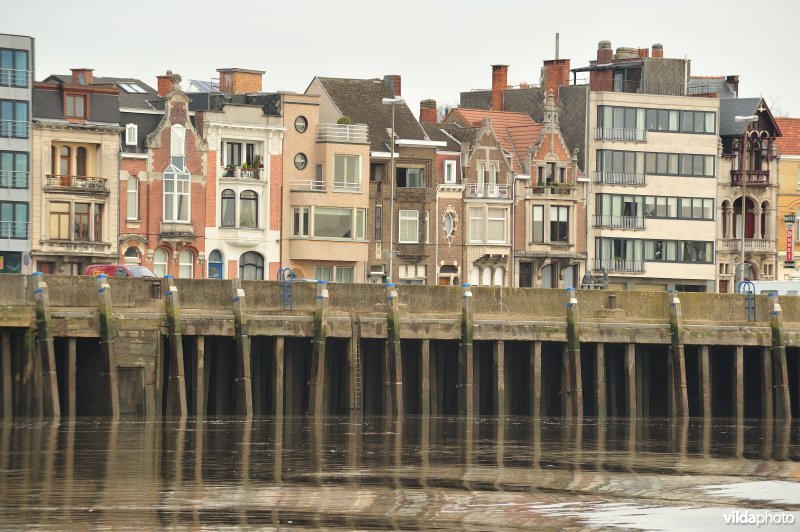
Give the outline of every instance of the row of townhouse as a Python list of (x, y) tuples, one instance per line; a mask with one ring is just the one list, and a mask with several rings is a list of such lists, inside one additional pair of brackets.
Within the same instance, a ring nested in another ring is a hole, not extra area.
[(791, 275), (783, 215), (798, 211), (798, 132), (796, 119), (774, 119), (762, 98), (738, 98), (738, 77), (690, 77), (688, 60), (664, 58), (661, 45), (648, 49), (612, 48), (603, 40), (589, 66), (571, 69), (568, 58), (544, 61), (540, 85), (509, 86), (507, 65), (492, 66), (492, 89), (462, 92), (460, 105), (440, 120), (435, 100), (424, 100), (417, 119), (402, 99), (400, 75), (376, 79), (314, 78), (303, 93), (263, 92), (263, 71), (234, 68), (217, 69), (217, 80), (185, 82), (169, 71), (157, 78), (156, 89), (136, 78), (96, 78), (90, 68), (33, 82), (32, 39), (6, 36), (0, 44), (0, 165), (0, 272), (81, 273), (87, 264), (125, 262), (146, 265), (158, 274), (182, 277), (274, 279), (282, 268), (298, 277), (335, 281), (554, 287), (607, 285), (612, 288), (731, 292), (739, 278), (768, 279)]

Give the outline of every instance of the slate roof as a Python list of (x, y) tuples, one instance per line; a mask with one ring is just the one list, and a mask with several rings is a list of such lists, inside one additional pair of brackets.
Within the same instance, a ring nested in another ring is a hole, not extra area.
[[(367, 124), (369, 129), (369, 137), (372, 151), (388, 152), (386, 144), (391, 140), (388, 131), (392, 124), (392, 106), (382, 104), (382, 99), (393, 97), (389, 90), (381, 79), (355, 79), (316, 77), (342, 115), (349, 117), (352, 124)], [(406, 103), (395, 105), (395, 132), (398, 139), (429, 140), (425, 131), (407, 105)]]
[[(133, 108), (153, 110), (164, 110), (164, 105), (163, 101), (158, 95), (157, 90), (143, 82), (135, 78), (117, 77), (94, 77), (91, 85), (115, 85), (119, 90), (119, 107), (124, 108)], [(54, 81), (65, 84), (72, 84), (72, 78), (71, 73), (67, 75), (51, 75), (43, 81), (47, 82)], [(146, 91), (143, 93), (130, 93), (119, 84), (126, 83), (135, 84)]]
[(491, 126), (503, 149), (512, 155), (513, 170), (518, 173), (525, 173), (524, 163), (529, 150), (534, 146), (542, 128), (542, 124), (535, 123), (529, 115), (522, 113), (493, 111), (473, 109), (455, 108), (448, 117), (448, 121), (454, 121), (466, 126), (479, 127), (486, 118), (491, 119)]
[(122, 112), (120, 115), (120, 125), (124, 127), (128, 124), (135, 124), (138, 126), (137, 133), (137, 145), (127, 145), (125, 142), (125, 133), (123, 130), (120, 142), (120, 151), (124, 153), (145, 153), (146, 150), (144, 146), (145, 138), (159, 125), (163, 118), (163, 114), (138, 113), (134, 112)]
[(800, 118), (796, 118), (776, 117), (775, 120), (779, 127), (782, 135), (776, 138), (776, 142), (779, 154), (784, 155), (800, 155)]
[(725, 76), (690, 76), (688, 84), (688, 95), (714, 93), (718, 94), (720, 99), (725, 99), (736, 98), (736, 95), (729, 85)]
[(720, 100), (720, 136), (740, 136), (743, 134), (746, 124), (745, 122), (736, 122), (735, 116), (748, 116), (756, 114), (756, 110), (762, 98), (735, 98), (733, 99), (724, 99)]
[[(63, 95), (61, 90), (53, 90), (38, 88), (34, 88), (32, 94), (32, 111), (31, 115), (33, 119), (58, 120), (65, 120), (63, 104)], [(90, 126), (94, 123), (112, 124), (117, 125), (120, 119), (119, 104), (117, 96), (112, 94), (89, 94), (89, 115), (84, 126)]]

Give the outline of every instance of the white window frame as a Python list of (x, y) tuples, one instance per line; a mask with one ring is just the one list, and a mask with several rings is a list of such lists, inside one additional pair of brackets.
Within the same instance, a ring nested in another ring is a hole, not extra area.
[[(174, 222), (189, 223), (191, 219), (191, 178), (190, 174), (179, 170), (171, 164), (164, 173), (163, 190), (163, 220), (166, 222)], [(186, 214), (183, 218), (177, 215), (182, 197), (186, 202)], [(168, 190), (168, 184), (171, 184), (173, 190)], [(171, 214), (168, 216), (168, 207), (172, 210)]]
[[(488, 207), (486, 211), (486, 226), (485, 231), (487, 243), (501, 243), (503, 244), (508, 243), (508, 209)], [(503, 225), (503, 236), (501, 240), (496, 240), (490, 239), (490, 226), (492, 221), (502, 221)], [(502, 217), (495, 216), (491, 216), (492, 211), (498, 212), (502, 212)]]
[(139, 220), (139, 180), (137, 177), (129, 176), (127, 182), (127, 211), (126, 216), (127, 220)]
[[(347, 267), (343, 266), (335, 266), (335, 282), (340, 283), (351, 283), (355, 282), (355, 269), (351, 266)], [(342, 280), (342, 275), (345, 271), (349, 271), (350, 280)]]
[[(334, 174), (333, 191), (361, 192), (361, 156), (349, 154), (334, 154)], [(346, 161), (350, 159), (355, 159), (355, 175), (349, 175), (347, 171), (348, 166)], [(343, 166), (344, 176), (339, 175), (340, 167), (338, 162), (344, 159)]]
[[(415, 210), (399, 210), (398, 217), (399, 217), (398, 230), (398, 243), (403, 244), (415, 244), (419, 243), (419, 211)], [(408, 238), (404, 239), (403, 238), (404, 233), (407, 237), (413, 234), (413, 240)], [(413, 226), (413, 232), (411, 229)]]
[(136, 146), (138, 139), (138, 125), (130, 123), (126, 124), (125, 137), (125, 144), (130, 146), (131, 145)]
[(456, 184), (456, 160), (444, 160), (444, 184)]
[[(311, 217), (310, 207), (306, 206), (297, 206), (292, 208), (292, 238), (304, 238), (306, 239), (310, 237), (310, 227), (312, 218)], [(304, 213), (309, 222), (304, 224)], [(294, 221), (298, 219), (298, 223)]]
[(469, 242), (474, 243), (484, 243), (485, 239), (485, 215), (483, 207), (469, 207)]
[[(153, 258), (153, 270), (157, 277), (163, 277), (167, 275), (168, 271), (168, 267), (169, 255), (167, 251), (163, 248), (157, 248), (154, 253)], [(163, 257), (163, 261), (159, 260)]]
[[(317, 280), (332, 281), (334, 273), (333, 270), (334, 268), (331, 266), (323, 266), (317, 265), (319, 266), (315, 266), (315, 279)], [(328, 273), (325, 275), (319, 275), (324, 272)]]
[[(191, 250), (183, 249), (179, 254), (179, 278), (193, 278), (194, 264), (194, 254)], [(184, 270), (188, 267), (188, 271)]]

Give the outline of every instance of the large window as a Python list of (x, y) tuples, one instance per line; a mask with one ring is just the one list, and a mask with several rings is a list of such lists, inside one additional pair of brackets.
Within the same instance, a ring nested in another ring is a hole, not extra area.
[(208, 278), (223, 279), (223, 257), (220, 251), (215, 249), (209, 254), (208, 261)]
[[(674, 132), (712, 134), (716, 133), (716, 113), (698, 111), (657, 109), (605, 106), (598, 106), (598, 128), (604, 128), (610, 134), (612, 129), (617, 132), (621, 130), (643, 130), (661, 132)], [(644, 136), (636, 139), (625, 137), (624, 140), (644, 140)], [(624, 138), (613, 136), (603, 136), (603, 138)]]
[(66, 146), (61, 146), (58, 150), (58, 175), (66, 176), (71, 175), (71, 151), (70, 147)]
[(354, 239), (355, 234), (354, 227), (354, 210), (349, 208), (314, 207), (314, 238)]
[(236, 198), (235, 192), (230, 189), (225, 189), (221, 195), (221, 227), (235, 227), (236, 216), (235, 212)]
[(507, 243), (506, 219), (507, 209), (489, 208), (487, 210), (487, 243)]
[(532, 208), (532, 243), (544, 243), (544, 206), (540, 205), (534, 205)]
[(164, 172), (164, 221), (189, 223), (190, 219), (190, 197), (191, 177), (185, 166), (185, 136), (186, 132), (183, 126), (176, 124), (171, 127), (171, 163)]
[(93, 223), (93, 239), (95, 242), (99, 242), (103, 241), (103, 216), (104, 204), (94, 204)]
[(51, 202), (49, 214), (50, 229), (49, 239), (70, 240), (70, 204), (67, 202)]
[(87, 203), (74, 203), (74, 230), (73, 239), (77, 241), (89, 241), (89, 219), (90, 205)]
[(484, 242), (484, 227), (483, 208), (479, 207), (471, 207), (469, 210), (469, 242)]
[(27, 153), (17, 152), (5, 152), (0, 152), (0, 188), (13, 188), (26, 189), (28, 186), (29, 159)]
[(153, 264), (154, 266), (153, 271), (158, 277), (162, 277), (166, 276), (167, 272), (168, 252), (163, 248), (157, 248), (154, 253)]
[(597, 238), (595, 241), (597, 262), (595, 266), (599, 268), (604, 268), (610, 271), (643, 271), (645, 261), (650, 262), (667, 262), (712, 264), (714, 261), (713, 242), (697, 241), (663, 240), (608, 238)]
[(334, 155), (334, 190), (361, 191), (361, 175), (360, 156), (354, 155)]
[(0, 100), (0, 137), (28, 138), (28, 102), (23, 101), (5, 100)]
[(28, 87), (29, 83), (28, 64), (28, 54), (27, 50), (0, 49), (0, 86), (21, 87)]
[(258, 195), (253, 191), (247, 190), (240, 193), (240, 227), (245, 228), (258, 228)]
[(127, 181), (127, 220), (139, 220), (139, 180), (135, 177), (129, 177)]
[(419, 211), (415, 210), (399, 210), (398, 241), (400, 243), (419, 243)]
[(85, 147), (78, 147), (76, 150), (76, 176), (85, 177), (87, 176), (87, 151)]
[(0, 202), (0, 239), (28, 239), (28, 204), (23, 202)]
[(263, 255), (253, 251), (248, 251), (241, 255), (239, 259), (239, 278), (246, 280), (264, 280), (264, 267), (265, 261)]
[(470, 207), (469, 212), (469, 229), (470, 227), (469, 241), (473, 243), (508, 243), (508, 210), (504, 208), (480, 207)]
[(179, 254), (179, 278), (192, 278), (193, 276), (194, 254), (189, 250), (182, 250)]
[(565, 243), (569, 241), (569, 207), (565, 206), (550, 206), (550, 242), (560, 242)]
[(396, 186), (399, 188), (419, 188), (424, 187), (424, 173), (422, 168), (396, 168)]

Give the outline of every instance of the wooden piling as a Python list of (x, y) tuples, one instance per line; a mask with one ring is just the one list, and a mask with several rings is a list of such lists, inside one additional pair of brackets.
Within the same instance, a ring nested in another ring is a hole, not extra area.
[(711, 417), (712, 413), (711, 396), (711, 381), (710, 368), (709, 345), (701, 345), (699, 351), (698, 369), (699, 371), (699, 392), (700, 416), (706, 418)]
[(317, 416), (322, 414), (324, 406), (323, 396), (325, 376), (325, 367), (327, 328), (327, 313), (329, 298), (327, 286), (327, 281), (317, 281), (317, 287), (314, 320), (314, 333), (310, 381), (309, 414)]
[(203, 417), (206, 413), (206, 396), (207, 392), (206, 371), (205, 344), (205, 336), (195, 336), (194, 362), (195, 390), (194, 398), (195, 402), (194, 407), (194, 412), (197, 417)]
[(385, 414), (399, 417), (404, 415), (402, 357), (400, 335), (400, 322), (398, 294), (394, 283), (386, 283), (387, 312), (387, 357), (385, 361), (387, 370), (385, 385), (388, 389), (384, 396), (388, 399), (384, 404)]
[(634, 418), (639, 416), (637, 408), (637, 392), (636, 369), (636, 345), (631, 343), (625, 345), (624, 364), (625, 395), (628, 417)]
[(41, 370), (42, 396), (42, 414), (46, 417), (59, 418), (61, 414), (56, 370), (48, 289), (40, 271), (33, 274), (36, 321), (37, 325), (37, 349), (39, 357), (39, 365)]
[(743, 373), (744, 365), (744, 346), (736, 346), (735, 351), (733, 369), (733, 384), (734, 396), (733, 415), (738, 419), (742, 419), (744, 416), (744, 377)]
[(606, 395), (605, 372), (605, 352), (603, 343), (597, 343), (595, 346), (595, 395), (595, 400), (597, 407), (597, 417), (602, 418), (607, 416)]
[(567, 288), (567, 354), (568, 358), (567, 389), (568, 408), (571, 409), (573, 416), (580, 418), (583, 416), (583, 404), (582, 385), (581, 366), (580, 343), (577, 313), (577, 301), (574, 288)]
[(236, 369), (237, 373), (235, 382), (236, 404), (236, 414), (250, 419), (253, 415), (253, 396), (251, 378), (251, 343), (248, 331), (245, 297), (245, 293), (241, 286), (241, 279), (237, 278), (232, 281), (232, 299), (234, 319), (234, 331), (236, 351)]
[(285, 349), (285, 338), (281, 336), (274, 338), (274, 355), (275, 359), (274, 372), (274, 383), (273, 388), (275, 395), (275, 416), (284, 415), (284, 371)]
[(530, 343), (530, 374), (532, 394), (531, 414), (535, 418), (541, 418), (541, 413), (542, 376), (541, 360), (542, 354), (542, 345), (541, 341), (535, 341)]
[(461, 344), (459, 352), (458, 371), (458, 408), (459, 414), (468, 416), (470, 419), (474, 414), (473, 379), (474, 368), (473, 363), (474, 359), (472, 302), (472, 294), (469, 283), (463, 283), (462, 288)]
[(10, 333), (3, 333), (0, 336), (0, 352), (2, 355), (2, 386), (3, 408), (3, 417), (7, 420), (13, 416), (13, 387), (12, 389), (11, 337)]
[(772, 360), (774, 374), (775, 396), (775, 417), (778, 419), (787, 420), (791, 419), (791, 407), (788, 380), (788, 373), (784, 333), (783, 322), (783, 314), (782, 309), (777, 300), (777, 295), (771, 298), (772, 308), (770, 314), (770, 321), (772, 332)]
[(773, 379), (772, 356), (772, 350), (768, 347), (762, 347), (760, 355), (761, 375), (761, 408), (762, 418), (769, 420), (773, 420)]
[(496, 415), (501, 418), (505, 417), (507, 410), (507, 406), (505, 368), (504, 346), (505, 342), (501, 340), (497, 340), (492, 343), (493, 371), (495, 377), (494, 394), (494, 400)]
[(686, 377), (685, 352), (684, 348), (681, 304), (676, 291), (671, 290), (669, 295), (670, 299), (669, 307), (670, 311), (671, 346), (672, 378), (674, 401), (675, 415), (681, 417), (688, 417), (689, 413)]
[(66, 405), (67, 415), (71, 418), (76, 417), (77, 403), (77, 341), (74, 337), (67, 340), (68, 345), (66, 375), (65, 373), (66, 383)]
[(187, 398), (186, 394), (182, 339), (182, 329), (180, 321), (180, 311), (177, 288), (172, 277), (168, 275), (163, 279), (167, 286), (165, 293), (166, 316), (167, 320), (168, 332), (169, 359), (169, 374), (168, 378), (166, 408), (165, 414), (185, 418), (187, 414)]
[(423, 339), (421, 343), (421, 414), (423, 417), (431, 415), (430, 405), (431, 401), (430, 360), (430, 339)]
[(113, 339), (112, 302), (110, 287), (106, 274), (101, 274), (96, 277), (98, 287), (100, 340), (102, 355), (101, 376), (105, 381), (106, 400), (108, 404), (106, 412), (115, 419), (119, 417), (119, 401), (117, 381), (117, 370), (114, 341)]

